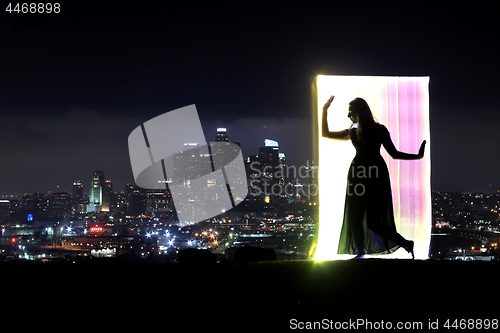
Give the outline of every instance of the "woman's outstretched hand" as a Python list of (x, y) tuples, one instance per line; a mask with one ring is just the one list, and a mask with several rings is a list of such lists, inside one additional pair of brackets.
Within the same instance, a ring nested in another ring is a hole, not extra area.
[(326, 112), (330, 106), (334, 98), (334, 96), (331, 96), (328, 100), (323, 107), (323, 112)]
[(424, 140), (421, 145), (419, 151), (418, 156), (420, 159), (424, 157), (424, 154), (425, 150), (426, 140)]

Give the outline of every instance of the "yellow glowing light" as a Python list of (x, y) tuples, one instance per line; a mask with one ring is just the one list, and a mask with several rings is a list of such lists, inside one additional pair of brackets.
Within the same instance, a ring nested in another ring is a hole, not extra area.
[[(428, 259), (431, 225), (430, 150), (429, 106), (429, 93), (428, 89), (429, 77), (381, 77), (335, 76), (319, 75), (315, 83), (316, 98), (316, 127), (321, 130), (322, 107), (331, 95), (336, 96), (328, 111), (329, 131), (338, 131), (350, 128), (351, 122), (347, 116), (349, 102), (357, 97), (364, 98), (368, 103), (377, 121), (386, 126), (391, 134), (392, 141), (399, 151), (416, 154), (423, 140), (427, 141), (424, 159), (409, 161), (392, 159), (382, 147), (381, 154), (386, 162), (390, 173), (395, 220), (397, 229), (402, 236), (415, 242), (415, 259)], [(350, 141), (339, 141), (323, 138), (319, 129), (317, 135), (319, 167), (319, 193), (320, 221), (318, 242), (314, 260), (349, 259), (353, 255), (337, 255), (338, 242), (343, 220), (343, 215), (349, 166), (355, 155), (355, 149)], [(378, 258), (410, 258), (409, 254), (404, 249), (400, 249), (390, 255), (379, 255)]]

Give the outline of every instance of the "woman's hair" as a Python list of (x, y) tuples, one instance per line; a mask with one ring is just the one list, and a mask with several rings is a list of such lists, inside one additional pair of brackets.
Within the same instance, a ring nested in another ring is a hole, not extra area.
[(364, 99), (358, 97), (350, 102), (351, 110), (355, 111), (358, 117), (358, 125), (357, 134), (360, 141), (365, 142), (365, 138), (368, 138), (375, 128), (378, 123), (374, 117), (368, 104)]

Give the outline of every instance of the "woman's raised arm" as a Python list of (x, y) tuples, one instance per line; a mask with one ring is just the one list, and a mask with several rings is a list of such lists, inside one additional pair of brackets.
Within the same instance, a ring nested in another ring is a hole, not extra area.
[(329, 129), (328, 125), (327, 116), (328, 109), (330, 106), (335, 96), (331, 96), (328, 101), (327, 101), (323, 107), (322, 122), (322, 136), (328, 138), (336, 140), (341, 140), (343, 141), (351, 139), (349, 133), (347, 129), (345, 130), (334, 132), (330, 132)]

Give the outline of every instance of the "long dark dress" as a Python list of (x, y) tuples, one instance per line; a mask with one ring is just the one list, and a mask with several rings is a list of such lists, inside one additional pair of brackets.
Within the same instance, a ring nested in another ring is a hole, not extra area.
[(357, 151), (349, 169), (342, 230), (340, 236), (338, 250), (338, 254), (388, 254), (397, 250), (406, 240), (397, 232), (394, 219), (390, 179), (387, 166), (380, 153), (382, 141), (390, 134), (384, 125), (377, 124), (375, 129), (363, 143), (358, 137), (356, 129), (350, 130), (351, 141)]

